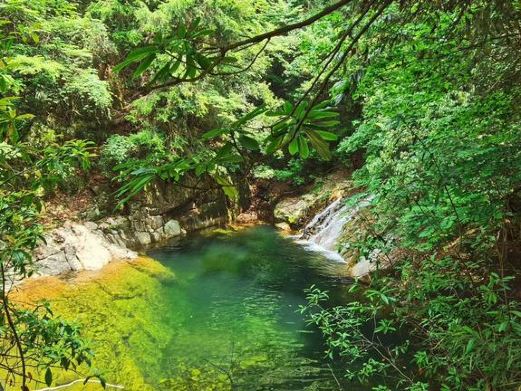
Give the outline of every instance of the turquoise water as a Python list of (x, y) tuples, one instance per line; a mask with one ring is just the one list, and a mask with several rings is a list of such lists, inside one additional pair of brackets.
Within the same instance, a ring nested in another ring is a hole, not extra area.
[(309, 252), (269, 227), (260, 226), (229, 234), (225, 233), (193, 236), (172, 245), (150, 251), (149, 255), (164, 264), (175, 273), (175, 280), (165, 283), (163, 295), (171, 337), (166, 347), (157, 351), (157, 358), (160, 362), (162, 379), (149, 379), (158, 389), (183, 390), (339, 390), (338, 386), (331, 373), (335, 366), (324, 357), (324, 346), (319, 333), (307, 325), (303, 317), (297, 310), (305, 301), (304, 289), (314, 284), (329, 291), (334, 305), (346, 302), (349, 279), (341, 276), (346, 274), (345, 265), (328, 261), (318, 254)]

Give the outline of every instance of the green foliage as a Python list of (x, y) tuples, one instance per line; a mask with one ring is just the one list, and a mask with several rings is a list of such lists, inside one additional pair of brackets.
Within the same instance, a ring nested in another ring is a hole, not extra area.
[[(373, 253), (380, 264), (392, 268), (388, 273), (374, 272), (368, 286), (361, 290), (359, 299), (345, 306), (327, 308), (322, 305), (323, 292), (310, 290), (308, 311), (311, 322), (318, 326), (327, 338), (330, 356), (336, 354), (346, 362), (346, 375), (365, 383), (372, 379), (384, 379), (379, 389), (516, 390), (521, 383), (519, 364), (521, 352), (514, 341), (520, 339), (519, 301), (517, 296), (519, 269), (514, 258), (506, 250), (519, 235), (519, 230), (512, 227), (512, 221), (519, 221), (518, 201), (521, 176), (519, 88), (510, 82), (510, 41), (499, 39), (492, 44), (479, 43), (481, 36), (466, 35), (475, 15), (485, 12), (481, 2), (459, 22), (451, 9), (434, 14), (424, 8), (415, 21), (401, 25), (399, 36), (393, 35), (387, 23), (378, 24), (361, 44), (365, 51), (363, 55), (352, 57), (330, 93), (335, 94), (343, 76), (349, 93), (363, 105), (362, 116), (354, 122), (354, 133), (340, 142), (338, 151), (345, 156), (360, 150), (365, 152), (365, 164), (355, 175), (358, 184), (375, 197), (371, 203), (372, 222), (366, 239), (358, 245), (365, 255)], [(386, 17), (407, 20), (407, 11), (393, 8)], [(385, 42), (390, 35), (394, 41), (388, 48), (375, 44), (379, 39)], [(502, 29), (512, 21), (507, 7)], [(382, 243), (384, 237), (394, 238), (390, 246)], [(481, 74), (483, 68), (492, 73)]]
[(26, 120), (30, 120), (34, 117), (29, 114), (18, 114), (15, 104), (17, 97), (3, 97), (0, 101), (0, 139), (5, 141), (18, 142), (20, 138), (20, 127), (24, 124)]
[[(260, 152), (267, 136), (266, 117), (254, 107), (266, 104), (266, 110), (280, 104), (263, 78), (272, 63), (271, 54), (286, 44), (281, 42), (261, 53), (258, 44), (222, 59), (218, 52), (209, 52), (201, 48), (209, 42), (221, 44), (272, 27), (277, 20), (274, 15), (289, 8), (283, 1), (268, 5), (264, 0), (249, 2), (236, 0), (219, 2), (210, 1), (194, 2), (161, 2), (153, 10), (133, 4), (123, 6), (117, 2), (92, 2), (87, 9), (89, 14), (103, 20), (114, 40), (121, 49), (120, 62), (114, 69), (125, 86), (141, 92), (139, 97), (133, 101), (125, 118), (138, 128), (155, 129), (164, 134), (173, 156), (165, 155), (163, 161), (145, 162), (141, 171), (130, 163), (120, 167), (123, 171), (119, 178), (124, 185), (124, 178), (133, 178), (127, 189), (157, 180), (183, 180), (185, 174), (222, 182), (222, 178), (234, 174), (245, 176), (241, 171), (253, 164), (257, 157), (248, 158), (250, 154)], [(184, 156), (183, 163), (175, 169), (176, 175), (169, 174), (173, 159)], [(222, 191), (229, 192), (230, 184), (227, 179)], [(179, 84), (188, 80), (198, 81), (194, 83)], [(251, 62), (251, 57), (257, 54), (256, 61)], [(152, 180), (150, 170), (156, 171)], [(212, 77), (204, 80), (201, 74)], [(250, 119), (248, 112), (256, 112)]]
[[(363, 257), (374, 253), (381, 266), (394, 266), (387, 274), (375, 273), (359, 299), (343, 307), (323, 308), (324, 293), (312, 288), (306, 312), (327, 338), (329, 356), (346, 361), (347, 376), (366, 384), (375, 379), (382, 384), (373, 389), (514, 390), (520, 386), (519, 266), (515, 258), (519, 248), (521, 140), (519, 32), (520, 1), (343, 1), (342, 6), (307, 23), (320, 10), (315, 2), (221, 0), (93, 1), (6, 0), (0, 6), (0, 173), (2, 265), (24, 278), (32, 272), (31, 252), (41, 235), (37, 214), (45, 195), (90, 166), (93, 144), (70, 139), (89, 133), (102, 143), (99, 167), (119, 183), (119, 207), (158, 180), (184, 185), (188, 178), (220, 187), (231, 200), (239, 198), (235, 182), (253, 177), (303, 184), (305, 159), (312, 169), (319, 164), (315, 159), (348, 161), (354, 153), (365, 155), (363, 167), (354, 175), (357, 183), (373, 196), (370, 209), (374, 220), (365, 239), (355, 245)], [(55, 329), (76, 336), (75, 331)], [(108, 128), (114, 135), (105, 140)]]
[(74, 370), (84, 363), (89, 365), (93, 354), (86, 344), (80, 337), (80, 329), (76, 326), (55, 317), (48, 304), (43, 303), (30, 310), (12, 308), (14, 321), (19, 330), (19, 337), (24, 343), (27, 354), (25, 358), (30, 366), (42, 371), (45, 369), (45, 382), (49, 387), (53, 381), (53, 368), (60, 367), (66, 370)]
[(212, 30), (200, 26), (200, 18), (196, 18), (188, 25), (181, 21), (177, 23), (177, 28), (173, 35), (168, 37), (164, 37), (160, 34), (156, 35), (152, 44), (133, 50), (126, 58), (126, 59), (115, 67), (114, 71), (118, 72), (135, 63), (139, 63), (132, 75), (135, 78), (141, 76), (154, 62), (159, 56), (165, 53), (171, 57), (166, 63), (161, 64), (151, 78), (150, 84), (159, 83), (163, 83), (169, 81), (173, 78), (179, 78), (188, 80), (195, 77), (197, 73), (208, 72), (212, 67), (217, 58), (208, 57), (199, 52), (196, 47), (197, 43), (203, 38), (211, 34)]
[(287, 168), (279, 169), (275, 169), (265, 165), (261, 165), (257, 166), (253, 172), (255, 178), (264, 179), (273, 179), (277, 181), (284, 182), (290, 181), (293, 185), (301, 185), (305, 183), (306, 179), (303, 175), (303, 164), (302, 160), (296, 159), (292, 159), (287, 163)]
[(162, 159), (166, 152), (165, 145), (165, 141), (163, 137), (157, 133), (149, 130), (145, 130), (126, 136), (118, 135), (114, 135), (108, 138), (101, 151), (99, 164), (104, 172), (108, 175), (113, 175), (115, 168), (125, 162), (134, 161), (138, 162), (142, 160), (152, 161)]
[[(2, 32), (9, 40), (6, 68), (9, 74), (16, 79), (16, 91), (20, 98), (20, 107), (38, 116), (37, 121), (45, 125), (60, 129), (70, 127), (71, 123), (88, 119), (92, 124), (92, 117), (96, 117), (98, 123), (108, 119), (112, 101), (108, 83), (100, 78), (99, 74), (94, 67), (94, 62), (104, 61), (106, 57), (114, 54), (114, 48), (108, 39), (106, 30), (99, 22), (80, 16), (75, 5), (68, 2), (49, 2), (45, 0), (28, 1), (8, 0), (0, 8), (0, 20), (4, 21), (1, 26)], [(93, 126), (84, 124), (85, 129)]]
[(90, 115), (95, 113), (98, 115), (107, 115), (112, 103), (112, 98), (108, 88), (107, 82), (99, 80), (98, 76), (91, 70), (82, 70), (69, 79), (66, 86), (61, 93), (73, 97), (77, 102), (74, 106), (74, 110), (86, 112)]
[[(70, 140), (60, 144), (49, 139), (40, 146), (25, 142), (30, 131), (29, 122), (35, 116), (27, 114), (19, 114), (17, 105), (21, 99), (12, 95), (12, 91), (17, 89), (17, 80), (11, 75), (0, 85), (0, 192), (0, 288), (0, 328), (2, 332), (2, 347), (0, 353), (0, 369), (4, 372), (6, 383), (20, 385), (22, 390), (28, 390), (27, 384), (31, 371), (45, 371), (45, 381), (49, 385), (53, 382), (52, 367), (71, 369), (90, 359), (91, 353), (80, 337), (79, 329), (52, 316), (50, 308), (45, 304), (30, 308), (23, 308), (9, 301), (12, 284), (32, 275), (36, 268), (31, 254), (42, 239), (42, 228), (39, 222), (39, 213), (46, 193), (53, 190), (66, 177), (88, 169), (92, 155), (90, 142), (79, 140)], [(0, 70), (4, 76), (13, 70), (17, 73), (19, 63), (7, 55), (2, 60)], [(0, 35), (1, 48), (7, 51), (14, 40), (22, 35), (13, 33), (8, 36)]]
[(212, 139), (218, 136), (229, 135), (232, 144), (236, 146), (240, 145), (244, 150), (256, 151), (260, 149), (259, 143), (251, 132), (242, 127), (258, 116), (265, 112), (264, 107), (260, 107), (245, 115), (238, 120), (234, 122), (227, 128), (215, 129), (205, 133), (202, 136), (203, 140), (207, 140)]
[[(426, 266), (417, 272), (411, 262), (404, 263), (399, 274), (403, 285), (396, 285), (392, 278), (380, 278), (362, 290), (362, 299), (340, 307), (326, 308), (321, 303), (327, 298), (327, 294), (314, 288), (309, 291), (308, 299), (309, 304), (301, 310), (309, 315), (310, 322), (318, 326), (326, 338), (329, 347), (328, 354), (332, 359), (336, 353), (346, 363), (346, 377), (366, 383), (372, 379), (382, 377), (387, 378), (397, 388), (410, 390), (440, 388), (446, 390), (483, 390), (488, 386), (507, 389), (515, 389), (519, 368), (518, 364), (521, 352), (514, 344), (521, 336), (521, 315), (519, 303), (513, 302), (502, 305), (500, 295), (508, 294), (510, 278), (502, 278), (493, 273), (476, 295), (463, 300), (451, 291), (463, 292), (472, 290), (472, 283), (463, 280), (454, 259), (445, 259)], [(439, 264), (443, 264), (444, 275), (439, 274)], [(355, 284), (352, 290), (361, 288)]]
[(295, 106), (288, 102), (279, 110), (271, 112), (270, 115), (281, 118), (272, 126), (273, 133), (269, 139), (270, 143), (267, 148), (267, 153), (273, 153), (275, 150), (287, 145), (289, 153), (292, 155), (299, 153), (300, 157), (304, 159), (308, 158), (310, 154), (310, 150), (308, 144), (308, 140), (323, 159), (329, 160), (331, 156), (327, 142), (337, 140), (337, 135), (327, 130), (340, 124), (338, 120), (338, 113), (330, 108), (327, 101), (316, 105), (312, 106), (305, 100)]

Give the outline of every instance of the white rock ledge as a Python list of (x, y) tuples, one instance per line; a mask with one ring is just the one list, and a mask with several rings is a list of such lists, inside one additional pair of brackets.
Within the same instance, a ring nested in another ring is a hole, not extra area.
[(45, 236), (45, 243), (43, 243), (35, 250), (35, 258), (37, 266), (36, 275), (43, 276), (50, 276), (65, 273), (72, 271), (89, 270), (98, 270), (113, 260), (130, 260), (136, 258), (139, 254), (121, 245), (110, 242), (100, 230), (96, 229), (96, 224), (88, 223), (83, 224), (71, 222), (67, 222), (61, 227), (53, 230)]

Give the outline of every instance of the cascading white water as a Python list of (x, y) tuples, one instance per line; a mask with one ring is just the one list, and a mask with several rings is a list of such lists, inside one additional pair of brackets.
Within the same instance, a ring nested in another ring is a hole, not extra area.
[(342, 233), (343, 228), (345, 224), (355, 217), (361, 208), (367, 206), (369, 199), (363, 199), (353, 206), (346, 205), (346, 199), (341, 198), (329, 204), (326, 208), (316, 215), (304, 229), (302, 234), (297, 241), (304, 245), (307, 249), (318, 252), (335, 261), (344, 262), (343, 258), (337, 251), (338, 240)]

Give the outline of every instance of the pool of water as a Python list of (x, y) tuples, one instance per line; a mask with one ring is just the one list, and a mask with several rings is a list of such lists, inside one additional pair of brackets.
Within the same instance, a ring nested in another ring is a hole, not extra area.
[(298, 309), (305, 301), (304, 289), (313, 284), (330, 292), (331, 304), (345, 303), (348, 280), (344, 264), (333, 262), (316, 253), (310, 252), (269, 227), (260, 226), (231, 233), (223, 232), (189, 237), (174, 244), (150, 251), (148, 255), (159, 261), (174, 273), (176, 278), (162, 284), (162, 294), (164, 319), (170, 331), (167, 344), (156, 351), (162, 377), (145, 379), (157, 389), (186, 390), (339, 390), (338, 385), (332, 374), (334, 367), (324, 356), (324, 345), (319, 333), (308, 325)]
[[(309, 251), (270, 227), (257, 226), (237, 231), (220, 231), (190, 236), (148, 252), (149, 257), (142, 257), (130, 262), (112, 262), (100, 271), (80, 273), (74, 276), (46, 277), (26, 281), (15, 294), (21, 303), (33, 303), (43, 299), (50, 301), (54, 314), (79, 325), (94, 354), (92, 367), (81, 365), (77, 372), (53, 370), (54, 385), (68, 391), (101, 390), (99, 384), (82, 385), (84, 376), (98, 372), (110, 383), (131, 391), (172, 391), (340, 390), (333, 372), (345, 391), (368, 390), (344, 383), (342, 369), (325, 357), (323, 341), (319, 332), (307, 324), (298, 310), (305, 302), (305, 290), (313, 284), (330, 292), (330, 305), (347, 303), (349, 299), (347, 292), (350, 282), (345, 265), (326, 258), (319, 253)], [(40, 389), (42, 384), (35, 383), (29, 388)], [(43, 380), (44, 373), (37, 373), (35, 377)]]

